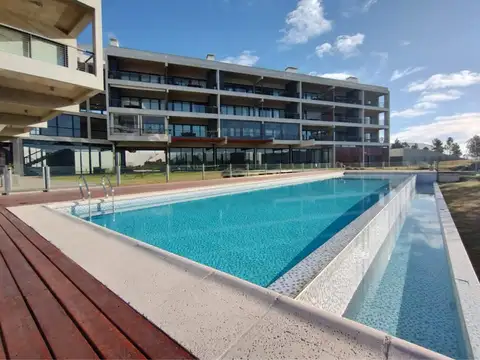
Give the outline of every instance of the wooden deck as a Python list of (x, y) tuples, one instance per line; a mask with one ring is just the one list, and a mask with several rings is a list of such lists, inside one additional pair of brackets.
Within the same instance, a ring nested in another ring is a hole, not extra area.
[(124, 358), (189, 359), (194, 357), (75, 263), (63, 254), (54, 246), (7, 210), (1, 206), (0, 216), (0, 358), (27, 358), (31, 359), (62, 358), (90, 359), (95, 358), (126, 359)]

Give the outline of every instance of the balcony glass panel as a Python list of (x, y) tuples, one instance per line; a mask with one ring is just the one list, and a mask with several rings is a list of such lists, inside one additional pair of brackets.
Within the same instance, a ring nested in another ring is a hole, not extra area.
[(17, 55), (28, 57), (29, 55), (29, 44), (28, 37), (26, 34), (6, 28), (0, 26), (0, 51), (2, 51)]

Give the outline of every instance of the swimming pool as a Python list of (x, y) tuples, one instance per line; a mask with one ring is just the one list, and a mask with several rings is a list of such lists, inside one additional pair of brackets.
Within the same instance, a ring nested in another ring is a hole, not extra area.
[(468, 358), (463, 336), (449, 264), (445, 248), (432, 185), (417, 186), (417, 192), (404, 219), (400, 219), (399, 227), (383, 245), (346, 310), (344, 316), (443, 354), (458, 359)]
[(93, 216), (92, 222), (157, 247), (231, 274), (262, 286), (268, 286), (378, 201), (405, 178), (401, 176), (371, 178), (345, 177), (226, 195), (120, 212)]

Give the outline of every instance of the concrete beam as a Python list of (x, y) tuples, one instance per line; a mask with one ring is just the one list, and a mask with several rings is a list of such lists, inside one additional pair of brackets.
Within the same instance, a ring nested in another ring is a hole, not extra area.
[(19, 135), (24, 134), (28, 135), (29, 131), (29, 129), (28, 128), (18, 127), (4, 126), (0, 131), (0, 137), (7, 136), (7, 137), (10, 136), (10, 137)]
[(0, 87), (0, 102), (10, 104), (18, 104), (28, 106), (51, 109), (59, 108), (70, 105), (74, 104), (71, 99), (58, 96), (51, 94), (44, 94), (28, 91), (10, 88)]
[(41, 122), (41, 118), (37, 116), (32, 116), (16, 114), (0, 113), (0, 124), (9, 125), (21, 126), (22, 127), (34, 125)]

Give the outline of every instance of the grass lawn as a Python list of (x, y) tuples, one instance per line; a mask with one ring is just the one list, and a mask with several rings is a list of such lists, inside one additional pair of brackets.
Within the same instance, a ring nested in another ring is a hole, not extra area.
[(480, 279), (480, 181), (476, 180), (463, 182), (444, 184), (440, 186), (454, 220), (473, 265), (477, 275)]
[[(146, 174), (122, 174), (121, 181), (121, 185), (136, 185), (160, 183), (166, 183), (165, 173), (148, 173)], [(170, 182), (181, 181), (189, 181), (202, 180), (202, 172), (172, 172), (170, 175)], [(52, 186), (55, 182), (70, 183), (74, 185), (78, 184), (78, 180), (79, 176), (75, 175), (76, 176), (52, 176)], [(89, 185), (101, 185), (101, 180), (103, 175), (84, 175)], [(209, 171), (205, 173), (205, 179), (218, 179), (222, 177), (220, 171)], [(114, 174), (110, 176), (110, 180), (115, 187), (116, 178)]]

